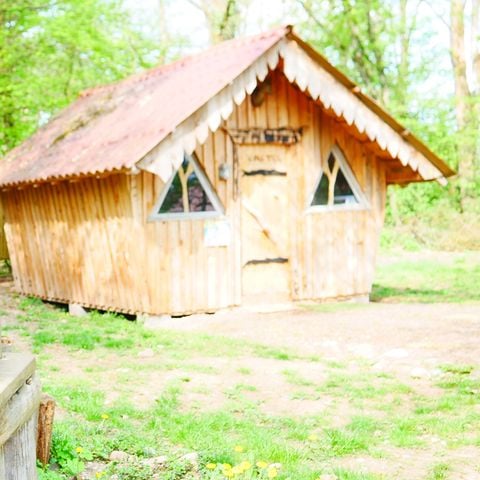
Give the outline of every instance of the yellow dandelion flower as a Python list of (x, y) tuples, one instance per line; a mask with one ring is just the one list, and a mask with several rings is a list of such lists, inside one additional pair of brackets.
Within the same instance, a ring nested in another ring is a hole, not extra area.
[(237, 475), (243, 473), (243, 470), (241, 466), (239, 465), (235, 465), (231, 470), (234, 475)]
[(240, 453), (244, 452), (244, 447), (240, 445), (237, 445), (234, 447), (234, 451)]
[(258, 461), (257, 460), (256, 465), (259, 469), (265, 469), (268, 465), (268, 463), (264, 461)]
[(240, 467), (241, 467), (243, 471), (249, 470), (252, 466), (252, 464), (248, 461), (243, 461), (240, 463)]
[(206, 468), (210, 470), (214, 470), (216, 467), (217, 466), (216, 463), (207, 463), (206, 466)]
[(104, 421), (105, 420), (109, 418), (109, 415), (104, 413), (104, 414), (101, 415), (101, 417)]
[(81, 453), (85, 450), (81, 447), (76, 447), (75, 451), (78, 453)]
[(223, 475), (228, 478), (230, 478), (234, 476), (233, 470), (231, 469), (227, 469), (223, 471)]
[(227, 469), (228, 470), (232, 468), (232, 465), (228, 463), (225, 463), (222, 465), (223, 469)]
[(99, 472), (96, 472), (95, 477), (96, 478), (102, 478), (105, 474), (105, 472), (103, 471)]
[(318, 440), (318, 436), (316, 434), (312, 434), (308, 436), (308, 440), (310, 441), (314, 441)]
[(270, 467), (267, 471), (267, 476), (269, 479), (273, 479), (273, 478), (277, 477), (278, 473), (278, 470), (274, 467)]

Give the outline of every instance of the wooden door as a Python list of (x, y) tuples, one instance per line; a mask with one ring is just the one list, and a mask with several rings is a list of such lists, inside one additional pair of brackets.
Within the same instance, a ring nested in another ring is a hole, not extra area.
[(289, 168), (292, 146), (254, 145), (250, 146), (239, 146), (239, 171), (241, 194), (242, 287), (242, 303), (246, 304), (287, 302), (291, 299), (290, 278), (290, 254), (289, 229), (293, 223), (290, 219), (291, 206), (289, 200)]

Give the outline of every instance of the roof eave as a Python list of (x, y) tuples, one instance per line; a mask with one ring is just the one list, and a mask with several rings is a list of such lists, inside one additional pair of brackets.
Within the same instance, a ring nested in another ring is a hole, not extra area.
[[(372, 98), (363, 92), (361, 88), (344, 74), (330, 63), (326, 58), (299, 37), (290, 29), (286, 35), (299, 44), (305, 52), (325, 70), (333, 76), (356, 96), (372, 111), (376, 114), (405, 140), (428, 159), (441, 173), (445, 179), (457, 173), (452, 169), (439, 157), (432, 151), (418, 138), (396, 120), (382, 107)], [(439, 180), (431, 178), (426, 180)]]

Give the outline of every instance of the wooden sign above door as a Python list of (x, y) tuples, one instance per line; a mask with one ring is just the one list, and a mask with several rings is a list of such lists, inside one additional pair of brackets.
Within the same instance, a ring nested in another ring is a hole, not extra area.
[(298, 143), (301, 139), (302, 135), (302, 128), (295, 129), (290, 127), (284, 127), (280, 128), (272, 128), (268, 129), (260, 128), (234, 129), (226, 130), (235, 144), (273, 144), (290, 145)]

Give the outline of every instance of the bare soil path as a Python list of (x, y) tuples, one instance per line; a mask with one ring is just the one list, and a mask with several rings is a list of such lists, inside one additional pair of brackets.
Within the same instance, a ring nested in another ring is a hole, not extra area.
[[(395, 380), (411, 388), (415, 398), (439, 398), (444, 392), (437, 386), (446, 366), (474, 365), (477, 377), (480, 360), (480, 304), (368, 304), (344, 306), (335, 311), (320, 311), (306, 307), (281, 312), (257, 313), (240, 309), (211, 315), (201, 315), (161, 320), (161, 327), (178, 331), (206, 333), (261, 343), (280, 348), (287, 348), (303, 355), (318, 356), (325, 361), (320, 364), (298, 361), (282, 362), (253, 358), (243, 362), (253, 374), (248, 379), (249, 384), (255, 385), (256, 391), (250, 395), (262, 402), (262, 408), (270, 414), (322, 415), (334, 410), (333, 426), (340, 426), (356, 415), (379, 415), (373, 402), (363, 402), (360, 409), (352, 404), (351, 399), (332, 398), (330, 392), (312, 397), (302, 397), (298, 386), (286, 385), (281, 378), (286, 368), (297, 373), (304, 383), (311, 381), (317, 384), (328, 377), (324, 362), (342, 365), (342, 373), (353, 378), (361, 372), (378, 372), (390, 374)], [(423, 479), (480, 480), (480, 448), (476, 446), (451, 447), (434, 435), (427, 436), (425, 448), (385, 448), (381, 458), (364, 455), (354, 455), (339, 459), (338, 464), (345, 468), (360, 472), (381, 474), (383, 478), (408, 480)], [(225, 375), (217, 381), (232, 383), (239, 381), (239, 374), (227, 363), (221, 369)], [(406, 415), (412, 415), (415, 400), (409, 401), (407, 397), (403, 406), (397, 407), (397, 415), (404, 409)], [(435, 468), (442, 474), (442, 465), (449, 465), (445, 476), (435, 476)], [(477, 411), (480, 411), (480, 392), (474, 392)]]
[(306, 308), (270, 313), (257, 313), (241, 309), (209, 315), (195, 315), (187, 317), (166, 319), (160, 322), (162, 327), (182, 331), (194, 331), (253, 341), (274, 346), (291, 348), (306, 355), (318, 355), (336, 360), (346, 360), (353, 357), (362, 357), (384, 363), (386, 367), (398, 365), (414, 368), (433, 365), (437, 363), (468, 363), (480, 359), (480, 304), (372, 304), (349, 305), (332, 312), (324, 312)]

